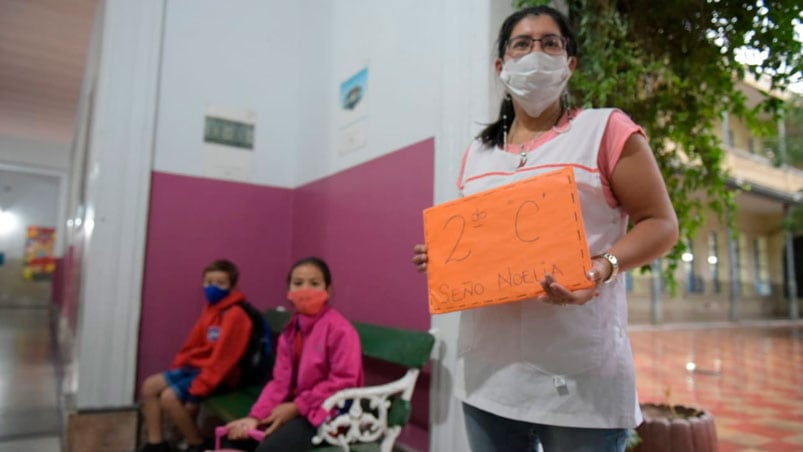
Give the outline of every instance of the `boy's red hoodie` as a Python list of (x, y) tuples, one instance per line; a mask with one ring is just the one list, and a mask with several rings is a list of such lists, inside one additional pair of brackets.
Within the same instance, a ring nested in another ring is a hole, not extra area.
[(232, 386), (236, 385), (239, 378), (238, 362), (246, 350), (251, 334), (252, 324), (245, 310), (233, 305), (243, 302), (245, 298), (241, 292), (233, 290), (227, 297), (215, 304), (207, 304), (198, 320), (193, 327), (184, 344), (173, 361), (171, 369), (187, 366), (198, 368), (200, 372), (189, 388), (189, 393), (194, 396), (203, 398), (209, 395), (222, 383)]

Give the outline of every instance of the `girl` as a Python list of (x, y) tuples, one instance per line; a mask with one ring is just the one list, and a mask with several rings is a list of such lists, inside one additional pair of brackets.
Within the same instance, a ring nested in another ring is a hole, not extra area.
[(327, 303), (331, 293), (331, 275), (327, 264), (318, 257), (308, 257), (297, 262), (292, 266), (287, 278), (288, 288), (287, 297), (295, 309), (295, 313), (279, 337), (276, 362), (273, 371), (273, 378), (265, 387), (247, 417), (226, 424), (229, 440), (242, 440), (231, 446), (252, 450), (255, 442), (249, 439), (248, 431), (257, 428), (264, 430), (265, 437), (256, 447), (256, 452), (291, 451), (304, 451), (312, 448), (311, 439), (329, 414), (321, 406), (324, 400), (341, 389), (363, 385), (362, 355), (359, 337), (352, 324)]

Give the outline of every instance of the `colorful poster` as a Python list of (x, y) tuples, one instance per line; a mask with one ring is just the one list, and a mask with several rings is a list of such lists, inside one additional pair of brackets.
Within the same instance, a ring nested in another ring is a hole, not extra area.
[(41, 280), (50, 279), (55, 269), (54, 244), (55, 242), (55, 228), (50, 227), (28, 226), (27, 232), (22, 271), (24, 280)]
[(591, 264), (573, 170), (565, 168), (428, 208), (424, 212), (425, 241), (428, 249), (427, 269), (430, 313), (437, 314), (523, 300), (544, 293), (540, 283), (546, 272), (552, 273), (558, 282), (571, 290), (590, 288), (593, 284), (586, 276)]

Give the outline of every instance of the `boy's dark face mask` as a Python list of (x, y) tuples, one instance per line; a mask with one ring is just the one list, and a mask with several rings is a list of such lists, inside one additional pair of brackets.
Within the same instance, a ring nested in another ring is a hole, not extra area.
[(230, 289), (224, 289), (219, 287), (215, 285), (210, 284), (204, 288), (205, 296), (209, 304), (214, 305), (228, 296), (230, 292)]

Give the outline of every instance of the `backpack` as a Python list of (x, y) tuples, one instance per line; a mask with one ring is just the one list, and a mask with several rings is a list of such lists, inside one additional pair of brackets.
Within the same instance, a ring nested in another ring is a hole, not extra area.
[(240, 374), (240, 386), (264, 385), (270, 377), (274, 359), (269, 325), (257, 309), (246, 300), (236, 304), (242, 308), (248, 316), (252, 326), (249, 342), (243, 355), (239, 362)]

